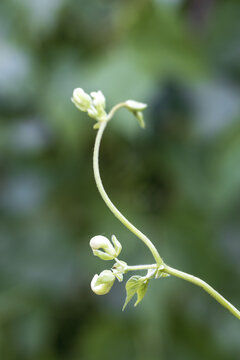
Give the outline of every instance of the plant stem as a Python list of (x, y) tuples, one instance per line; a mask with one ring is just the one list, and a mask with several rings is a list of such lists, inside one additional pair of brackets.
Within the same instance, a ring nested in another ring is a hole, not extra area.
[(114, 106), (110, 111), (107, 116), (106, 121), (107, 121), (111, 120), (116, 111), (120, 109), (120, 108), (124, 108), (124, 107), (126, 108), (127, 106), (125, 102), (121, 102), (123, 103), (120, 103)]
[(127, 266), (127, 271), (135, 271), (144, 270), (153, 269), (157, 269), (157, 265), (156, 264), (152, 264), (150, 265), (139, 265), (131, 266)]
[(97, 134), (94, 147), (93, 158), (93, 166), (94, 176), (96, 183), (98, 189), (104, 201), (113, 214), (118, 218), (118, 220), (140, 239), (144, 242), (151, 252), (158, 266), (164, 263), (153, 243), (139, 230), (130, 222), (127, 219), (116, 207), (112, 202), (108, 196), (103, 186), (100, 174), (99, 167), (99, 152), (102, 136), (106, 127), (107, 123), (111, 118), (117, 109), (124, 106), (119, 104), (118, 108), (114, 107), (109, 114), (107, 120), (101, 123), (99, 128)]
[(217, 301), (223, 306), (230, 311), (233, 315), (239, 319), (240, 319), (240, 311), (236, 308), (212, 287), (204, 281), (199, 278), (184, 272), (175, 269), (165, 264), (164, 271), (165, 272), (169, 274), (190, 282), (202, 288), (213, 297)]

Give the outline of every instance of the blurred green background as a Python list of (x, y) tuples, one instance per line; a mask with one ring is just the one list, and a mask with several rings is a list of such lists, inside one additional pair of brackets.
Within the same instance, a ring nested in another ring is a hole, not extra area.
[(121, 310), (125, 298), (124, 283), (115, 284), (108, 296), (98, 297), (90, 291), (91, 276), (112, 265), (93, 257), (89, 247), (89, 239), (96, 234), (116, 235), (123, 245), (121, 258), (132, 264), (152, 262), (151, 255), (144, 245), (114, 218), (101, 199), (95, 187), (92, 170), (92, 154), (95, 132), (92, 128), (94, 122), (76, 109), (70, 101), (74, 87), (82, 87), (88, 92), (101, 89), (106, 96), (108, 110), (116, 103), (130, 98), (150, 104), (145, 114), (146, 130), (142, 131), (131, 114), (122, 109), (106, 131), (101, 151), (101, 164), (103, 180), (111, 198), (129, 219), (151, 238), (168, 264), (205, 279), (238, 307), (240, 303), (239, 277), (240, 271), (240, 6), (239, 0), (195, 0), (191, 1), (171, 0), (0, 0), (0, 172), (0, 360), (80, 360), (111, 359), (155, 360), (159, 359), (178, 360), (199, 359), (240, 360), (240, 322), (200, 289), (173, 277), (151, 282), (146, 297), (136, 309), (130, 304), (123, 314)]

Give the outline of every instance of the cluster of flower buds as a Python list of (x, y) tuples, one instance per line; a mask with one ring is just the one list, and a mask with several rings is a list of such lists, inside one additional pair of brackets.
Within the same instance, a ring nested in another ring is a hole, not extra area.
[[(111, 237), (112, 243), (106, 236), (98, 235), (93, 237), (90, 241), (90, 247), (92, 248), (93, 254), (103, 260), (111, 260), (116, 259), (119, 255), (122, 249), (122, 247), (120, 243), (114, 235)], [(98, 295), (103, 295), (109, 292), (116, 278), (120, 281), (122, 281), (122, 277), (120, 273), (122, 269), (113, 268), (113, 271), (109, 270), (105, 270), (100, 273), (100, 275), (95, 274), (93, 278), (91, 283), (91, 287), (94, 293)], [(124, 262), (118, 260), (116, 264), (120, 264)]]
[[(89, 96), (82, 88), (75, 88), (71, 100), (80, 111), (87, 112), (89, 116), (98, 121), (94, 126), (94, 128), (97, 129), (99, 128), (99, 123), (107, 119), (107, 114), (105, 110), (106, 103), (105, 98), (103, 94), (100, 90), (95, 92), (91, 92)], [(133, 113), (133, 114), (137, 119), (141, 127), (145, 127), (142, 111), (147, 107), (147, 104), (139, 102), (132, 100), (128, 100), (118, 105), (126, 108)]]
[(73, 90), (73, 95), (71, 99), (72, 101), (78, 109), (84, 112), (87, 112), (89, 116), (93, 118), (98, 121), (103, 121), (106, 117), (105, 107), (106, 103), (105, 98), (101, 91), (93, 92), (90, 93), (90, 95), (85, 92), (82, 88), (77, 88)]

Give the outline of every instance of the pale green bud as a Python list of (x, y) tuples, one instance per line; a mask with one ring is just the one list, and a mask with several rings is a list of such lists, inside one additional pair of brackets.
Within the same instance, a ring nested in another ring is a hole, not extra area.
[(100, 107), (104, 109), (105, 109), (105, 107), (106, 101), (104, 96), (102, 92), (100, 90), (96, 92), (91, 92), (91, 95), (93, 99), (93, 103), (96, 108), (98, 109)]
[(105, 119), (107, 115), (105, 111), (105, 102), (106, 104), (105, 98), (101, 91), (93, 92), (91, 92), (91, 96), (85, 92), (82, 88), (77, 88), (73, 91), (73, 95), (71, 99), (72, 101), (78, 109), (82, 111), (87, 112), (89, 116), (98, 121), (101, 121)]
[[(92, 248), (93, 252), (100, 249), (103, 249), (107, 255), (111, 256), (111, 258), (112, 260), (115, 256), (116, 251), (115, 250), (109, 239), (107, 237), (100, 235), (96, 235), (98, 236), (94, 236), (90, 241), (90, 247)], [(98, 253), (93, 254), (97, 256), (98, 256)]]
[(98, 112), (94, 106), (92, 104), (87, 111), (89, 116), (95, 119), (99, 118), (98, 117)]
[(139, 102), (132, 100), (127, 100), (125, 103), (129, 109), (129, 110), (134, 111), (143, 111), (147, 106), (147, 104)]
[[(120, 243), (113, 234), (112, 239), (114, 246), (112, 244), (108, 238), (104, 236), (100, 235), (98, 235), (93, 237), (90, 241), (90, 246), (93, 250), (93, 254), (104, 260), (111, 260), (115, 258), (120, 254), (122, 247)], [(99, 250), (99, 249), (103, 249), (104, 251)]]
[(103, 270), (99, 275), (95, 274), (91, 282), (91, 288), (94, 293), (98, 295), (104, 295), (108, 293), (113, 285), (115, 278), (114, 274), (109, 270)]
[(143, 128), (145, 127), (145, 125), (142, 112), (147, 106), (147, 104), (139, 102), (132, 100), (127, 100), (125, 103), (125, 104), (130, 111), (135, 115), (138, 121), (140, 126)]
[(90, 96), (86, 93), (84, 91), (82, 88), (75, 88), (73, 92), (72, 101), (79, 110), (86, 112), (90, 107), (92, 103), (92, 100)]
[(93, 99), (93, 104), (94, 110), (92, 109), (91, 108), (88, 112), (89, 116), (90, 116), (98, 120), (101, 120), (106, 117), (105, 107), (106, 103), (106, 102), (105, 98), (103, 94), (100, 90), (96, 92), (91, 92), (91, 95)]

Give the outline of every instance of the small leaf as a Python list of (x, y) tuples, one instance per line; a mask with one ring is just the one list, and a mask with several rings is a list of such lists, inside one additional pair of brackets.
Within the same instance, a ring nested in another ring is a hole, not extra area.
[(127, 281), (126, 286), (126, 297), (124, 305), (122, 310), (123, 312), (125, 308), (129, 302), (137, 292), (138, 289), (140, 285), (139, 279), (140, 281), (141, 277), (136, 275), (134, 276), (133, 276)]
[(138, 297), (136, 302), (135, 302), (134, 306), (137, 306), (144, 297), (146, 293), (148, 285), (149, 280), (146, 280), (143, 282), (142, 283), (137, 291), (137, 297)]
[(126, 297), (124, 305), (122, 310), (124, 311), (125, 308), (136, 293), (137, 295), (137, 300), (135, 304), (133, 305), (135, 306), (142, 300), (146, 293), (149, 280), (146, 280), (145, 277), (143, 277), (135, 275), (136, 276), (133, 276), (127, 281), (126, 286)]

